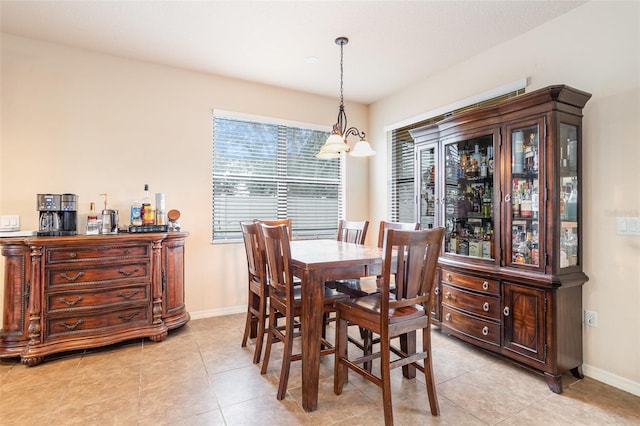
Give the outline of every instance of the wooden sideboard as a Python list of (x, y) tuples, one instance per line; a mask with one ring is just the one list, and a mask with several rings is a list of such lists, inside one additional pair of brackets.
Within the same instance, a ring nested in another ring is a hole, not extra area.
[(153, 341), (162, 341), (170, 330), (184, 325), (190, 318), (184, 303), (184, 244), (188, 233), (172, 232), (168, 233), (153, 233), (60, 237), (28, 237), (0, 239), (0, 244), (5, 261), (3, 317), (3, 327), (0, 331), (0, 357), (20, 357), (23, 364), (33, 366), (42, 362), (45, 356), (53, 353), (107, 345), (134, 338), (148, 337)]

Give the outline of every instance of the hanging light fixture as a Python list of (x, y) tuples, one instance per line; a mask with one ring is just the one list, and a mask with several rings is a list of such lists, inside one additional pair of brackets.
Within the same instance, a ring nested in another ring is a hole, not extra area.
[[(347, 44), (349, 40), (345, 37), (337, 37), (335, 43), (340, 46), (340, 100), (339, 111), (337, 121), (333, 126), (332, 132), (318, 154), (315, 154), (317, 158), (325, 159), (338, 158), (341, 152), (350, 152), (350, 156), (362, 157), (375, 155), (375, 152), (365, 138), (365, 133), (360, 131), (355, 127), (347, 128), (347, 117), (344, 110), (343, 91), (343, 46)], [(356, 135), (361, 139), (356, 144), (352, 151), (347, 143), (347, 138), (351, 135)]]

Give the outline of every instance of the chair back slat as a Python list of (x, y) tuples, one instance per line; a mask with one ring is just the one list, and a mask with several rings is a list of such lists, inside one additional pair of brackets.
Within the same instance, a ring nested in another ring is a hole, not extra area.
[(349, 221), (341, 219), (338, 224), (338, 229), (337, 240), (339, 241), (360, 244), (364, 244), (365, 242), (369, 221)]
[[(382, 311), (406, 306), (420, 304), (427, 310), (431, 301), (431, 295), (435, 279), (435, 273), (444, 235), (444, 228), (435, 228), (437, 229), (405, 231), (388, 229), (384, 247), (384, 253), (382, 275), (381, 307)], [(395, 273), (395, 299), (389, 297), (390, 276)], [(383, 320), (389, 316), (382, 315)]]

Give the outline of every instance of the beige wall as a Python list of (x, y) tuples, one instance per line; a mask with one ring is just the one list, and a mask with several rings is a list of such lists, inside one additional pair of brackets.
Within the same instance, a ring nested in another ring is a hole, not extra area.
[[(220, 109), (330, 126), (337, 118), (339, 97), (327, 98), (177, 69), (108, 56), (2, 34), (1, 79), (0, 214), (20, 214), (23, 230), (37, 229), (36, 194), (68, 192), (79, 195), (80, 211), (86, 213), (92, 200), (101, 208), (100, 193), (109, 193), (109, 206), (120, 210), (121, 221), (127, 220), (130, 202), (141, 196), (144, 183), (149, 183), (152, 192), (165, 192), (168, 207), (181, 210), (183, 229), (190, 232), (186, 249), (186, 305), (194, 317), (246, 310), (246, 261), (243, 244), (211, 244), (211, 208), (212, 110)], [(367, 217), (367, 183), (368, 163), (366, 159), (347, 158), (347, 218)], [(363, 105), (346, 104), (349, 121), (367, 131), (367, 108)]]
[[(615, 232), (615, 216), (640, 216), (639, 158), (640, 154), (640, 2), (590, 2), (524, 35), (490, 50), (371, 106), (369, 119), (373, 144), (378, 153), (371, 163), (371, 189), (386, 187), (386, 177), (373, 171), (383, 169), (387, 163), (384, 127), (523, 78), (529, 78), (528, 91), (552, 84), (565, 84), (594, 94), (584, 110), (584, 240), (584, 270), (590, 279), (583, 289), (583, 307), (598, 312), (598, 327), (583, 329), (585, 373), (599, 379), (640, 395), (640, 237), (618, 236)], [(370, 194), (371, 220), (375, 222), (386, 215), (387, 198), (384, 191), (372, 190)]]
[[(182, 210), (184, 228), (192, 233), (187, 242), (186, 275), (187, 308), (195, 317), (236, 312), (245, 304), (245, 258), (241, 244), (210, 244), (212, 109), (216, 108), (311, 123), (330, 124), (336, 119), (337, 100), (123, 59), (2, 35), (1, 66), (0, 214), (20, 214), (24, 229), (36, 229), (35, 193), (44, 192), (75, 192), (84, 208), (102, 192), (109, 192), (110, 204), (124, 213), (146, 182), (152, 190), (166, 192), (168, 207)], [(369, 107), (346, 104), (350, 121), (366, 131), (367, 123), (378, 155), (371, 160), (348, 159), (347, 217), (368, 217), (373, 224), (387, 216), (386, 179), (387, 162), (384, 127), (524, 77), (529, 77), (528, 91), (560, 82), (594, 94), (584, 111), (585, 271), (590, 278), (583, 290), (584, 307), (598, 312), (598, 328), (584, 329), (585, 374), (640, 395), (640, 308), (640, 238), (615, 236), (615, 216), (640, 216), (640, 191), (637, 186), (640, 124), (639, 3), (590, 2), (551, 22), (509, 42), (505, 43)]]

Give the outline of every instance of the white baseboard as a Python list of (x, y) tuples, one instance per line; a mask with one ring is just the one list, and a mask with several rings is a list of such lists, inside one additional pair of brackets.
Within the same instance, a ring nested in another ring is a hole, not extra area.
[(224, 308), (193, 312), (189, 311), (190, 316), (192, 320), (214, 317), (235, 314), (242, 313), (246, 313), (247, 307), (246, 305), (239, 305), (241, 306), (228, 307)]
[[(640, 396), (640, 383), (618, 376), (607, 371), (587, 364), (583, 364), (582, 368), (584, 375), (614, 387), (630, 393), (634, 395)], [(246, 313), (246, 305), (242, 305), (233, 307), (193, 312), (189, 312), (192, 320), (228, 315), (242, 313)]]
[(640, 383), (632, 381), (623, 377), (618, 376), (607, 371), (587, 364), (583, 364), (582, 369), (584, 375), (604, 383), (640, 397)]

